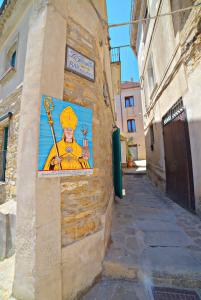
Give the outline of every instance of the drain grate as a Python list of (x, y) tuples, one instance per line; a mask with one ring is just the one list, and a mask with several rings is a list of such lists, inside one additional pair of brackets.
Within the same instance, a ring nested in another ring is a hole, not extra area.
[(198, 295), (195, 291), (191, 291), (187, 290), (177, 289), (161, 287), (154, 287), (153, 286), (152, 291), (154, 298), (154, 300), (200, 300), (199, 296)]

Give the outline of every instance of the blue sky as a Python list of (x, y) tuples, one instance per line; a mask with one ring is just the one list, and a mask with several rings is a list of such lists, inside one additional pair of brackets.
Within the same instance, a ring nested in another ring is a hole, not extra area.
[[(107, 0), (107, 9), (109, 24), (113, 23), (117, 23), (126, 22), (130, 20), (131, 0)], [(121, 66), (122, 72), (121, 77), (122, 75), (122, 81), (131, 80), (131, 76), (135, 81), (139, 80), (137, 61), (131, 48), (121, 48), (121, 60), (122, 64)], [(129, 31), (129, 26), (123, 26), (121, 27), (111, 28), (110, 31), (111, 43), (111, 47), (115, 47), (121, 45), (125, 45), (130, 44)]]
[[(129, 21), (130, 19), (131, 0), (106, 0), (107, 4), (107, 8), (109, 23), (117, 23)], [(132, 76), (135, 81), (139, 80), (137, 62), (135, 57), (131, 48), (121, 48), (121, 60), (122, 64), (121, 68), (122, 72), (122, 81), (130, 80)], [(111, 47), (115, 47), (121, 45), (130, 44), (129, 31), (129, 26), (124, 26), (122, 27), (110, 28)], [(2, 4), (3, 0), (0, 0), (0, 5)]]

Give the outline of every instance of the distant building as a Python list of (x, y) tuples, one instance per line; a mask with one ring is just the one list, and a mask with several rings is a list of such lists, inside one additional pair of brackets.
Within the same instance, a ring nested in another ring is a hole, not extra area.
[[(142, 96), (146, 142), (147, 158), (147, 168), (148, 174), (154, 183), (167, 192), (172, 199), (189, 210), (193, 210), (201, 214), (201, 116), (201, 7), (197, 5), (195, 9), (184, 10), (170, 15), (170, 12), (181, 9), (191, 7), (201, 2), (200, 1), (190, 0), (157, 0), (155, 1), (138, 0), (133, 1), (132, 12), (132, 20), (148, 18), (148, 20), (131, 25), (131, 43), (138, 60), (140, 78), (142, 89)], [(167, 15), (151, 19), (148, 17), (167, 14)]]
[(127, 161), (128, 148), (134, 160), (145, 160), (146, 158), (145, 141), (143, 123), (143, 117), (141, 99), (141, 90), (139, 82), (126, 81), (121, 83), (121, 90), (120, 97), (115, 97), (115, 108), (117, 119), (117, 124), (120, 129), (121, 133), (121, 143), (122, 163), (126, 167)]

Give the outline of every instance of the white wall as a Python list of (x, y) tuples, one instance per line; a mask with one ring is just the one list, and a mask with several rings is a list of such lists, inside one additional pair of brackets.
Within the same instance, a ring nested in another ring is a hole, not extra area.
[(183, 98), (184, 106), (186, 107), (188, 123), (190, 136), (191, 151), (192, 159), (193, 170), (194, 184), (194, 188), (196, 204), (196, 209), (201, 215), (201, 149), (200, 145), (201, 137), (201, 86), (200, 82), (201, 76), (201, 62), (198, 67), (194, 71), (194, 72), (190, 74), (188, 82), (189, 87), (188, 91)]
[(126, 142), (125, 141), (121, 141), (121, 162), (122, 164), (126, 164), (127, 163), (126, 158), (127, 151), (126, 150)]
[[(183, 30), (175, 36), (174, 32), (172, 16), (165, 16), (151, 22), (148, 31), (146, 42), (144, 45), (141, 38), (137, 37), (140, 42), (138, 56), (139, 71), (143, 85), (142, 98), (144, 114), (144, 125), (146, 137), (146, 143), (148, 167), (152, 178), (155, 182), (165, 189), (165, 166), (164, 153), (163, 130), (161, 122), (162, 118), (178, 99), (182, 97), (186, 109), (189, 129), (191, 148), (196, 206), (196, 211), (201, 213), (201, 173), (200, 169), (201, 161), (201, 152), (200, 148), (201, 132), (201, 112), (200, 98), (201, 92), (200, 76), (201, 72), (201, 65), (194, 66), (196, 60), (193, 55), (196, 55), (196, 51), (192, 52), (190, 57), (186, 60), (186, 64), (182, 64), (177, 70), (171, 78), (173, 71), (181, 56), (182, 51), (185, 50), (185, 46), (192, 38), (196, 31), (196, 22), (199, 11), (193, 9)], [(147, 63), (152, 53), (154, 64), (154, 69), (156, 80), (156, 87), (154, 92), (150, 91), (147, 78)], [(151, 14), (156, 15), (157, 11), (160, 14), (170, 11), (170, 1), (164, 0), (150, 1), (151, 7)], [(150, 148), (150, 136), (149, 127), (152, 122), (155, 135), (155, 139), (154, 152)], [(192, 61), (192, 69), (189, 73), (189, 66)], [(145, 108), (145, 102), (148, 102), (148, 109)], [(172, 79), (166, 84), (168, 78)], [(188, 34), (191, 29), (191, 35)], [(155, 27), (152, 26), (155, 22)]]
[(5, 60), (7, 52), (17, 39), (17, 48), (16, 69), (16, 73), (13, 74), (11, 78), (4, 82), (0, 84), (0, 99), (4, 99), (13, 91), (17, 88), (19, 84), (23, 82), (24, 72), (25, 61), (27, 45), (27, 39), (29, 27), (29, 20), (32, 9), (30, 5), (24, 12), (24, 13), (20, 18), (16, 25), (14, 23), (7, 38), (1, 46), (0, 44), (0, 77), (6, 72), (5, 65)]

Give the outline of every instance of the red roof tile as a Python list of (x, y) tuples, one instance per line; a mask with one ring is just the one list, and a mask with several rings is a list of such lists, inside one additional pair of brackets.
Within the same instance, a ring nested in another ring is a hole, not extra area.
[(125, 89), (136, 88), (140, 88), (140, 83), (138, 82), (128, 81), (124, 81), (126, 82), (121, 82), (121, 89)]

